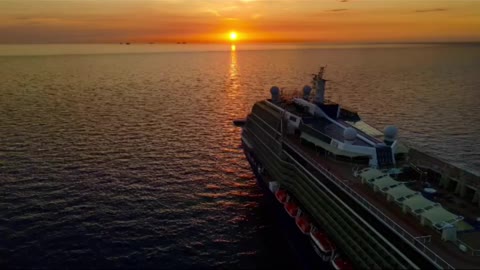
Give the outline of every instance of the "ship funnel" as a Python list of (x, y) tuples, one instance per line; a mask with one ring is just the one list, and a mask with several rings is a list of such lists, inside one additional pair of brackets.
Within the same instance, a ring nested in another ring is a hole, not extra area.
[(355, 140), (357, 135), (357, 131), (353, 128), (351, 127), (349, 127), (345, 129), (343, 133), (344, 141), (347, 144), (353, 144)]
[(314, 74), (313, 79), (313, 85), (316, 91), (315, 102), (319, 103), (323, 103), (324, 102), (325, 88), (326, 81), (327, 80), (323, 79), (324, 71), (325, 67), (321, 67), (319, 72), (317, 73), (319, 74)]
[(303, 88), (303, 99), (308, 100), (311, 93), (312, 89), (310, 86), (306, 85)]
[(388, 125), (390, 126), (386, 126), (384, 130), (384, 141), (387, 145), (391, 145), (396, 140), (398, 133), (398, 128), (392, 125)]
[(281, 102), (280, 101), (280, 89), (276, 86), (272, 86), (270, 90), (271, 94), (271, 98), (272, 102), (277, 103)]

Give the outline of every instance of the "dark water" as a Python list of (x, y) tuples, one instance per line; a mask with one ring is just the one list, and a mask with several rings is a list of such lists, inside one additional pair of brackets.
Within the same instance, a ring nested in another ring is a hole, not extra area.
[(21, 56), (0, 57), (0, 262), (9, 266), (48, 268), (63, 266), (76, 267), (159, 267), (172, 269), (206, 267), (249, 268), (286, 265), (291, 261), (278, 238), (261, 194), (239, 146), (240, 132), (231, 125), (231, 120), (245, 115), (255, 101), (267, 97), (269, 87), (273, 84), (290, 89), (300, 89), (320, 65), (328, 64), (327, 77), (332, 80), (328, 88), (330, 98), (357, 109), (366, 121), (380, 128), (387, 124), (397, 124), (403, 138), (462, 167), (480, 172), (480, 46), (428, 46), (403, 48), (341, 48), (220, 52), (173, 52), (140, 54)]

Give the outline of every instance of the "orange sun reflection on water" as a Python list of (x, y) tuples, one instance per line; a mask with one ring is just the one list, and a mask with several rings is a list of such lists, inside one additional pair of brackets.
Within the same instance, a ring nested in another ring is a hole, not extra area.
[(234, 89), (238, 89), (238, 85), (237, 78), (238, 74), (237, 63), (237, 55), (235, 45), (232, 45), (231, 56), (231, 62), (230, 66), (229, 75), (231, 82), (233, 83), (232, 86)]
[(241, 95), (239, 80), (238, 75), (238, 71), (237, 54), (235, 46), (236, 45), (232, 45), (232, 49), (230, 53), (231, 59), (229, 70), (229, 84), (228, 97), (233, 100), (231, 101), (234, 102), (238, 102)]

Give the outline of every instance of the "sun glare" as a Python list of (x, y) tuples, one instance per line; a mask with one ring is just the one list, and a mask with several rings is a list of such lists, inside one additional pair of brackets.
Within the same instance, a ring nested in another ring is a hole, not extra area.
[(237, 33), (233, 31), (231, 33), (230, 31), (229, 37), (231, 41), (233, 41), (237, 40)]

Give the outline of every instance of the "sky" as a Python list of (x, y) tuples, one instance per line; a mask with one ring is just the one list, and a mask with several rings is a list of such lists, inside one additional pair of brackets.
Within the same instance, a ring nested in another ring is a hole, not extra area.
[(238, 43), (307, 42), (357, 43), (372, 42), (480, 42), (480, 0), (297, 0), (144, 0), (0, 0), (0, 43), (15, 44), (30, 43), (103, 43), (138, 42), (173, 42), (184, 41), (190, 43), (228, 43), (229, 32), (234, 31), (238, 32)]

